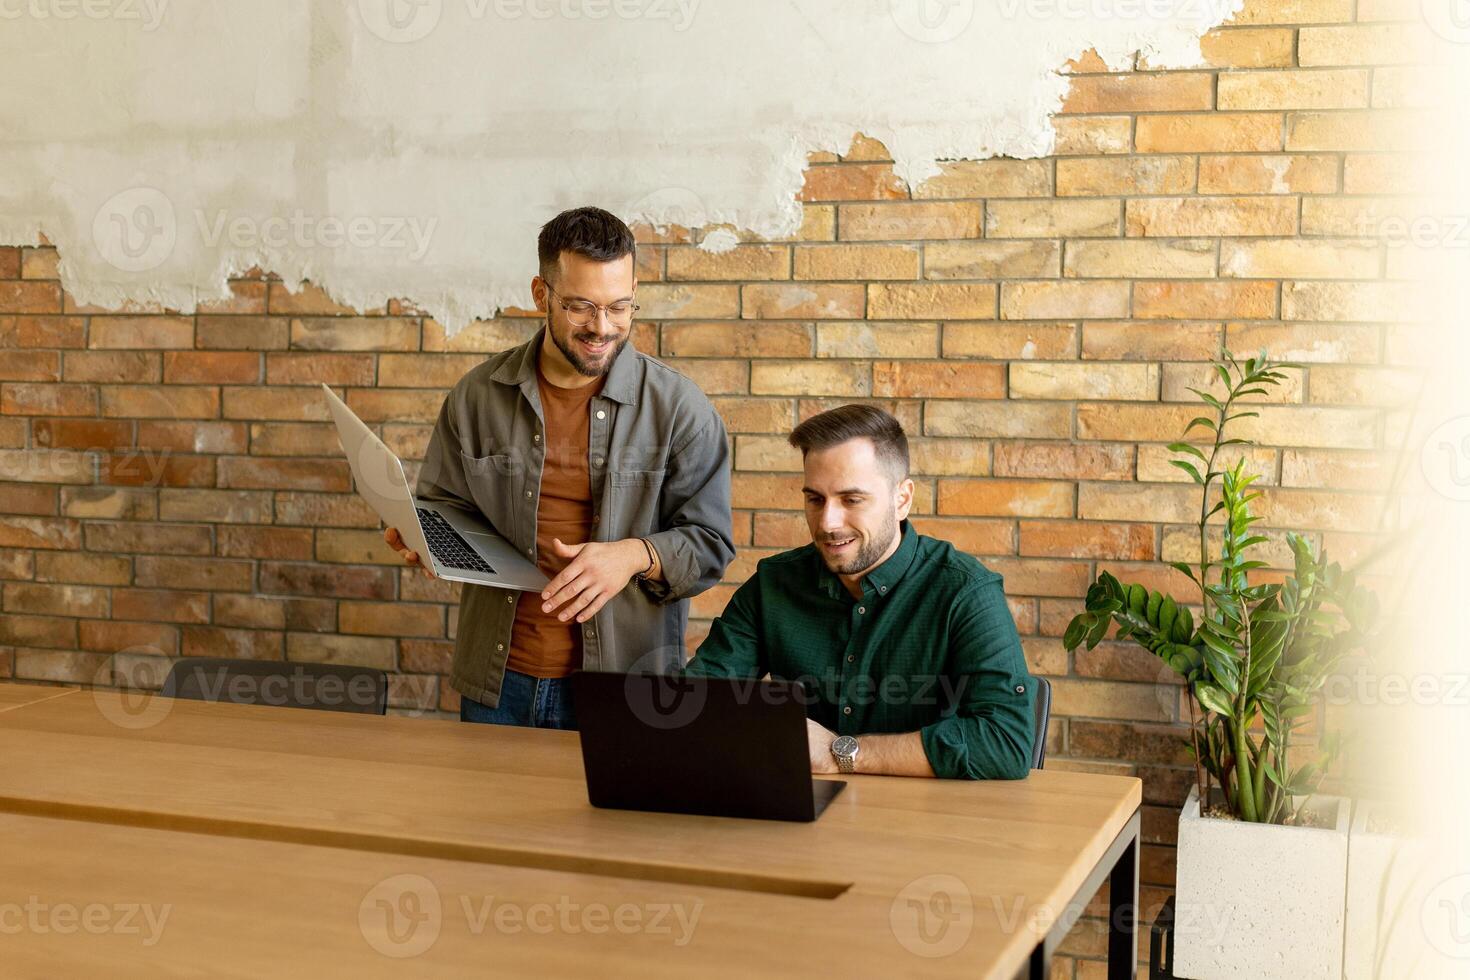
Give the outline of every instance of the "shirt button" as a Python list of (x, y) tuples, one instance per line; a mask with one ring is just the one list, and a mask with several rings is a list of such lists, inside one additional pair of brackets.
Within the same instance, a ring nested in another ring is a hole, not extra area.
[(851, 715), (852, 711), (851, 706), (845, 706), (843, 709), (843, 713), (846, 715)]
[(497, 651), (503, 651), (505, 645), (498, 643), (496, 647)]
[(584, 628), (584, 637), (588, 638), (592, 638), (594, 633), (593, 629), (590, 625)]
[(512, 595), (507, 595), (507, 603), (512, 603), (515, 601), (515, 597)]
[(1025, 693), (1025, 689), (1024, 685), (1018, 685), (1015, 689), (1017, 694), (1021, 694)]
[(855, 662), (855, 655), (848, 655), (846, 659), (850, 663)]
[(533, 436), (533, 442), (538, 443), (541, 441), (541, 437), (538, 433)]
[(606, 412), (603, 410), (598, 410), (595, 414), (597, 419), (601, 420), (606, 418)]
[(887, 586), (880, 586), (879, 589), (880, 594), (885, 594), (887, 590)]
[(595, 467), (601, 467), (604, 461), (602, 457), (594, 457), (593, 462)]
[(865, 613), (866, 610), (864, 606), (859, 606), (857, 611), (860, 615)]
[(529, 490), (525, 492), (525, 496), (528, 498), (532, 498), (533, 494), (533, 492)]

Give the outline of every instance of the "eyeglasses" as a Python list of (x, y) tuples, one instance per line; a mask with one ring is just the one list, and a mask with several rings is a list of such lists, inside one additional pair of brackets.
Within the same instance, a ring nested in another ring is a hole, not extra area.
[(547, 289), (558, 301), (565, 313), (569, 324), (575, 327), (585, 327), (594, 321), (599, 310), (606, 314), (608, 321), (614, 326), (619, 328), (630, 326), (635, 312), (641, 307), (633, 302), (624, 300), (603, 306), (584, 300), (568, 300), (561, 297), (547, 283)]

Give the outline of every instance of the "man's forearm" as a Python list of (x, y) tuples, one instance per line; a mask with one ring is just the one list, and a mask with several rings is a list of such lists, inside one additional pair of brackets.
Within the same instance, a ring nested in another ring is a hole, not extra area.
[(862, 774), (935, 777), (935, 773), (924, 750), (920, 734), (916, 732), (900, 734), (870, 735), (859, 736), (859, 752), (855, 761), (855, 772)]

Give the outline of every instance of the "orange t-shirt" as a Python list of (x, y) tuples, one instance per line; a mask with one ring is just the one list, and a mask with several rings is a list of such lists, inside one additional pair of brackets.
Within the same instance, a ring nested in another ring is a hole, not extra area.
[[(543, 413), (545, 453), (538, 508), (536, 534), (538, 567), (549, 577), (555, 577), (568, 562), (555, 554), (552, 542), (554, 537), (571, 546), (591, 540), (593, 506), (589, 469), (589, 402), (603, 387), (605, 376), (576, 389), (559, 388), (548, 381), (537, 367), (537, 377)], [(581, 626), (574, 619), (563, 623), (557, 617), (563, 610), (559, 608), (550, 613), (540, 612), (543, 601), (539, 592), (521, 592), (518, 597), (507, 667), (535, 677), (555, 678), (568, 676), (582, 664)]]

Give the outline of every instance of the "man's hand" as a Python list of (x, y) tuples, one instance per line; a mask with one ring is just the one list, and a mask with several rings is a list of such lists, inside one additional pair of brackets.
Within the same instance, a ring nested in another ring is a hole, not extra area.
[(808, 717), (807, 728), (811, 769), (813, 773), (835, 773), (839, 772), (836, 760), (831, 752), (831, 746), (836, 737), (835, 734)]
[(435, 578), (433, 572), (421, 562), (417, 553), (409, 549), (404, 542), (398, 530), (393, 527), (388, 527), (385, 531), (384, 539), (387, 544), (401, 555), (408, 565), (418, 567), (425, 577), (431, 579)]
[(608, 600), (625, 588), (634, 575), (648, 567), (648, 553), (641, 540), (635, 538), (611, 542), (592, 542), (575, 545), (566, 545), (558, 539), (553, 539), (553, 551), (558, 557), (570, 560), (564, 569), (552, 579), (541, 595), (543, 599), (542, 611), (549, 613), (560, 609), (558, 619), (565, 622), (574, 618), (579, 624), (590, 620)]

